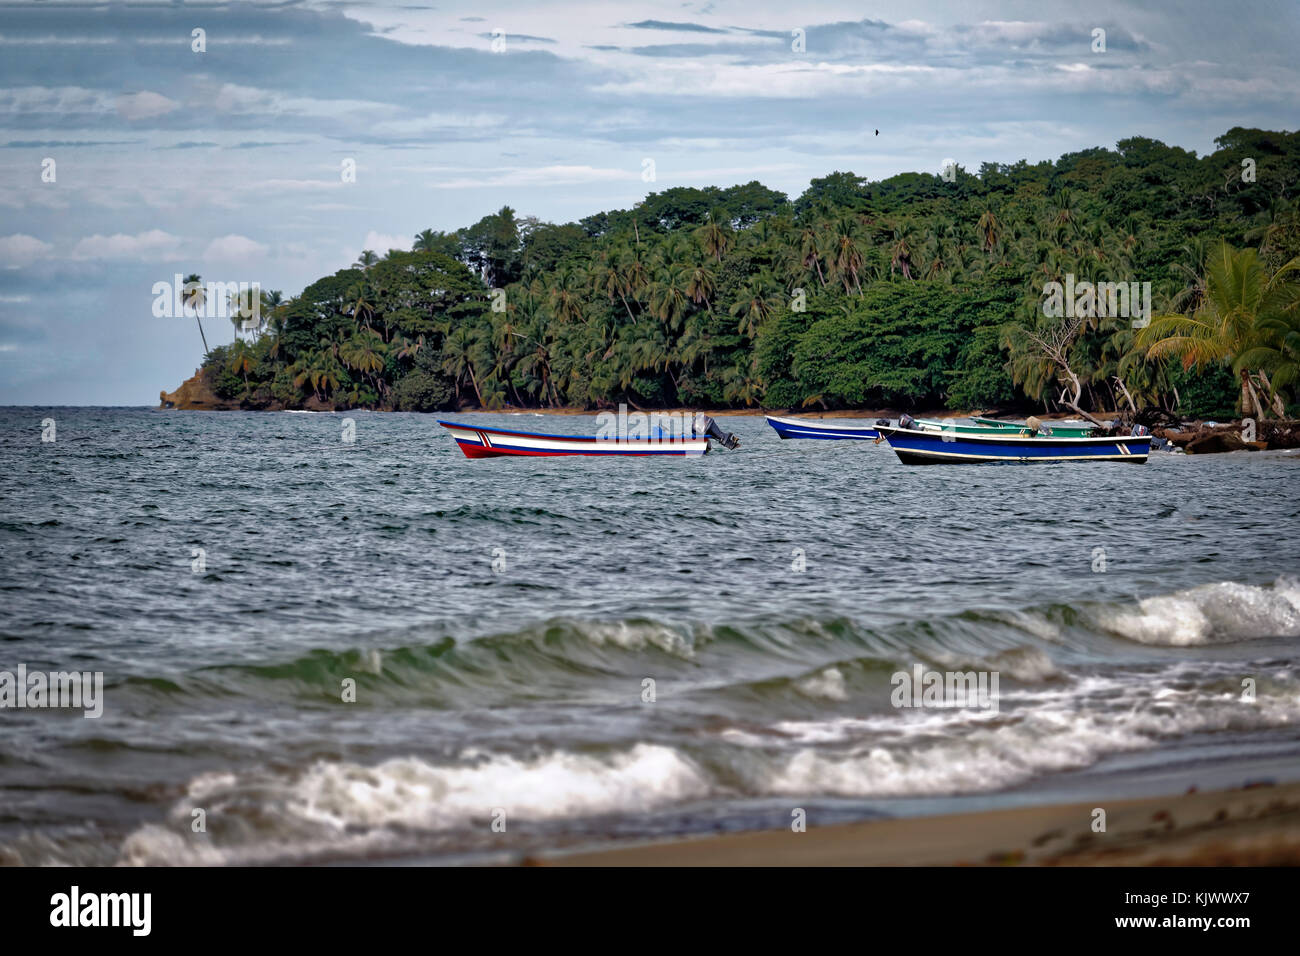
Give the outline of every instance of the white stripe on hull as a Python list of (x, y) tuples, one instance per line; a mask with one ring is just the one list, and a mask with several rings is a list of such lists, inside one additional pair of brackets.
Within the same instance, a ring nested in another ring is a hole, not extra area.
[(583, 440), (515, 434), (503, 434), (484, 429), (456, 428), (445, 426), (457, 441), (465, 441), (507, 454), (512, 451), (604, 455), (648, 454), (675, 455), (703, 455), (708, 451), (709, 439), (705, 437), (670, 440), (627, 440), (605, 439)]

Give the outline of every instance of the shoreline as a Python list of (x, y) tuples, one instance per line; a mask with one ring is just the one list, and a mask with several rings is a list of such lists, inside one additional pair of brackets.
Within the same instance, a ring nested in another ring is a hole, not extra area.
[[(1277, 785), (1269, 782), (1234, 789), (1186, 792), (1178, 795), (1013, 808), (818, 826), (810, 822), (805, 833), (771, 830), (529, 855), (515, 861), (516, 865), (557, 866), (973, 866), (996, 865), (1067, 866), (1300, 866), (1300, 782)], [(1095, 808), (1106, 810), (1106, 832), (1092, 832)]]

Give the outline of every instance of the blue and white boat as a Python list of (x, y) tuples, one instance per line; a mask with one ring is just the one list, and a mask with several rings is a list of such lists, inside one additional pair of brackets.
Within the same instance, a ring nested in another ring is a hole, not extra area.
[(1145, 464), (1150, 450), (1151, 436), (1032, 437), (1019, 435), (967, 434), (907, 428), (879, 426), (879, 430), (901, 461), (907, 464), (1079, 461), (1118, 461)]
[(846, 424), (846, 419), (835, 420), (801, 419), (766, 416), (766, 421), (782, 439), (817, 439), (840, 440), (845, 439), (874, 440), (879, 438), (879, 431), (874, 427)]

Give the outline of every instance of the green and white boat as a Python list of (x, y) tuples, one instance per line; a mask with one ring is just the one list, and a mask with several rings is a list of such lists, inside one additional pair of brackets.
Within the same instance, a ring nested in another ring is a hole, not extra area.
[[(915, 427), (920, 430), (945, 432), (955, 434), (987, 435), (1008, 434), (1009, 429), (981, 424), (974, 424), (953, 419), (915, 419)], [(1028, 429), (1022, 425), (1017, 429), (1028, 434)]]
[(1028, 437), (1049, 434), (1054, 437), (1090, 437), (1096, 429), (1091, 423), (1071, 421), (1067, 422), (1040, 422), (1035, 431), (1025, 422), (1014, 422), (976, 417), (969, 423), (951, 419), (915, 419), (915, 427), (921, 430), (946, 432), (951, 434), (974, 435), (1011, 435), (1016, 434)]
[[(1049, 429), (1053, 437), (1090, 437), (1097, 428), (1091, 422), (1076, 421), (1043, 421), (1040, 425), (1040, 432), (1044, 426)], [(1023, 422), (1011, 422), (988, 418), (974, 417), (973, 420), (977, 425), (1000, 430), (1015, 431), (1025, 431), (1028, 426)]]

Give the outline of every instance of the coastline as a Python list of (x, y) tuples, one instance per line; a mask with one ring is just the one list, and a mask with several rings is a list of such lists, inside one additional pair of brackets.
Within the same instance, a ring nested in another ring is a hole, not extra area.
[[(771, 830), (529, 856), (516, 861), (518, 865), (561, 866), (958, 866), (1007, 865), (1058, 866), (1300, 866), (1300, 784), (1266, 783), (1239, 788), (1110, 801), (1037, 806), (809, 827), (805, 833)], [(1100, 805), (1106, 812), (1106, 833), (1092, 832), (1093, 811)]]

